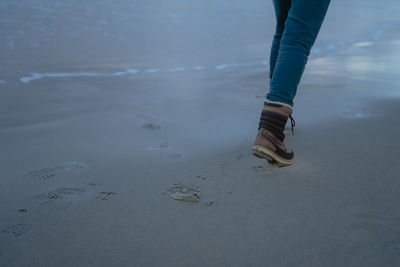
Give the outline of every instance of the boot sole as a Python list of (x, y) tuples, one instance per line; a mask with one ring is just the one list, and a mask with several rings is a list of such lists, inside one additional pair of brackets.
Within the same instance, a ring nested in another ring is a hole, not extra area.
[(294, 163), (294, 158), (289, 160), (287, 159), (285, 159), (279, 156), (272, 151), (268, 149), (258, 145), (254, 145), (252, 148), (252, 154), (257, 157), (262, 159), (266, 159), (269, 163), (273, 164), (277, 164), (282, 167), (283, 166), (288, 166)]

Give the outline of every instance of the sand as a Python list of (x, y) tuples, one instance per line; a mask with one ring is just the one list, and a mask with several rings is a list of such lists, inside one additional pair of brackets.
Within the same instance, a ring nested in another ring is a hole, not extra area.
[[(267, 86), (267, 53), (272, 35), (274, 19), (271, 3), (262, 1), (246, 2), (207, 1), (200, 3), (174, 0), (167, 4), (156, 1), (99, 1), (88, 3), (40, 0), (19, 6), (12, 1), (2, 1), (1, 7), (4, 38), (1, 42), (0, 110), (0, 266), (396, 266), (400, 264), (399, 151), (400, 121), (399, 38), (400, 22), (395, 19), (398, 2), (388, 0), (380, 2), (334, 1), (309, 61), (295, 101), (294, 115), (296, 125), (293, 136), (288, 127), (286, 142), (295, 151), (296, 163), (289, 167), (279, 168), (252, 156), (251, 151)], [(23, 23), (19, 23), (21, 14), (26, 14)]]

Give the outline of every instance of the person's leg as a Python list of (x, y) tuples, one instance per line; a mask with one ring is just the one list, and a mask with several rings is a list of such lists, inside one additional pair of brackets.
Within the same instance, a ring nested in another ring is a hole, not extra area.
[(289, 10), (291, 6), (291, 0), (273, 0), (273, 2), (276, 18), (276, 27), (271, 49), (270, 54), (270, 69), (269, 78), (272, 79), (273, 74), (280, 46), (281, 39), (284, 31), (284, 27), (286, 19), (288, 15)]
[[(315, 41), (330, 2), (329, 0), (291, 0), (291, 6), (287, 17), (284, 24), (283, 34), (280, 40), (276, 60), (274, 55), (275, 50), (271, 52), (272, 56), (271, 61), (271, 87), (263, 108), (260, 119), (258, 131), (253, 147), (253, 155), (267, 160), (272, 163), (276, 162), (282, 166), (291, 165), (294, 161), (294, 154), (292, 150), (287, 148), (283, 142), (285, 137), (284, 132), (286, 123), (292, 112), (293, 100), (312, 46)], [(279, 40), (279, 31), (277, 36), (274, 40)], [(280, 1), (274, 1), (274, 4), (281, 3)], [(292, 122), (292, 127), (294, 126), (294, 122)], [(276, 43), (275, 48), (277, 47), (278, 43)]]
[(275, 61), (270, 84), (270, 91), (267, 95), (267, 100), (287, 104), (293, 107), (293, 101), (311, 49), (315, 41), (323, 21), (329, 5), (330, 0), (292, 0), (290, 9), (287, 17), (285, 21), (284, 30), (279, 45), (278, 55)]

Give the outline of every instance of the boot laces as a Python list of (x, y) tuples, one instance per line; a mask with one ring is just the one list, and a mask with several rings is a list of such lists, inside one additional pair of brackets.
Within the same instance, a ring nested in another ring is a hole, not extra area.
[(290, 115), (289, 116), (291, 123), (291, 128), (292, 134), (294, 137), (294, 132), (295, 122), (294, 118)]

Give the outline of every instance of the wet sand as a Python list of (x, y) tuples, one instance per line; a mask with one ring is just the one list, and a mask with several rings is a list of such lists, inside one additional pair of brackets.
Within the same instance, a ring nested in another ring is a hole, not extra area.
[[(279, 168), (252, 156), (251, 150), (267, 85), (268, 69), (266, 63), (274, 19), (271, 3), (256, 1), (251, 5), (244, 1), (191, 3), (175, 0), (167, 6), (157, 1), (121, 1), (113, 6), (102, 0), (95, 4), (75, 3), (74, 8), (62, 2), (38, 1), (22, 6), (6, 1), (0, 5), (6, 38), (1, 41), (0, 110), (0, 266), (396, 266), (400, 264), (399, 156), (400, 73), (399, 40), (400, 22), (395, 20), (394, 1), (384, 1), (384, 6), (368, 0), (360, 7), (356, 1), (337, 1), (333, 4), (310, 59), (296, 98), (294, 115), (296, 125), (293, 136), (288, 128), (286, 144), (295, 150), (296, 162), (292, 167)], [(20, 14), (29, 14), (23, 23), (18, 23)]]

